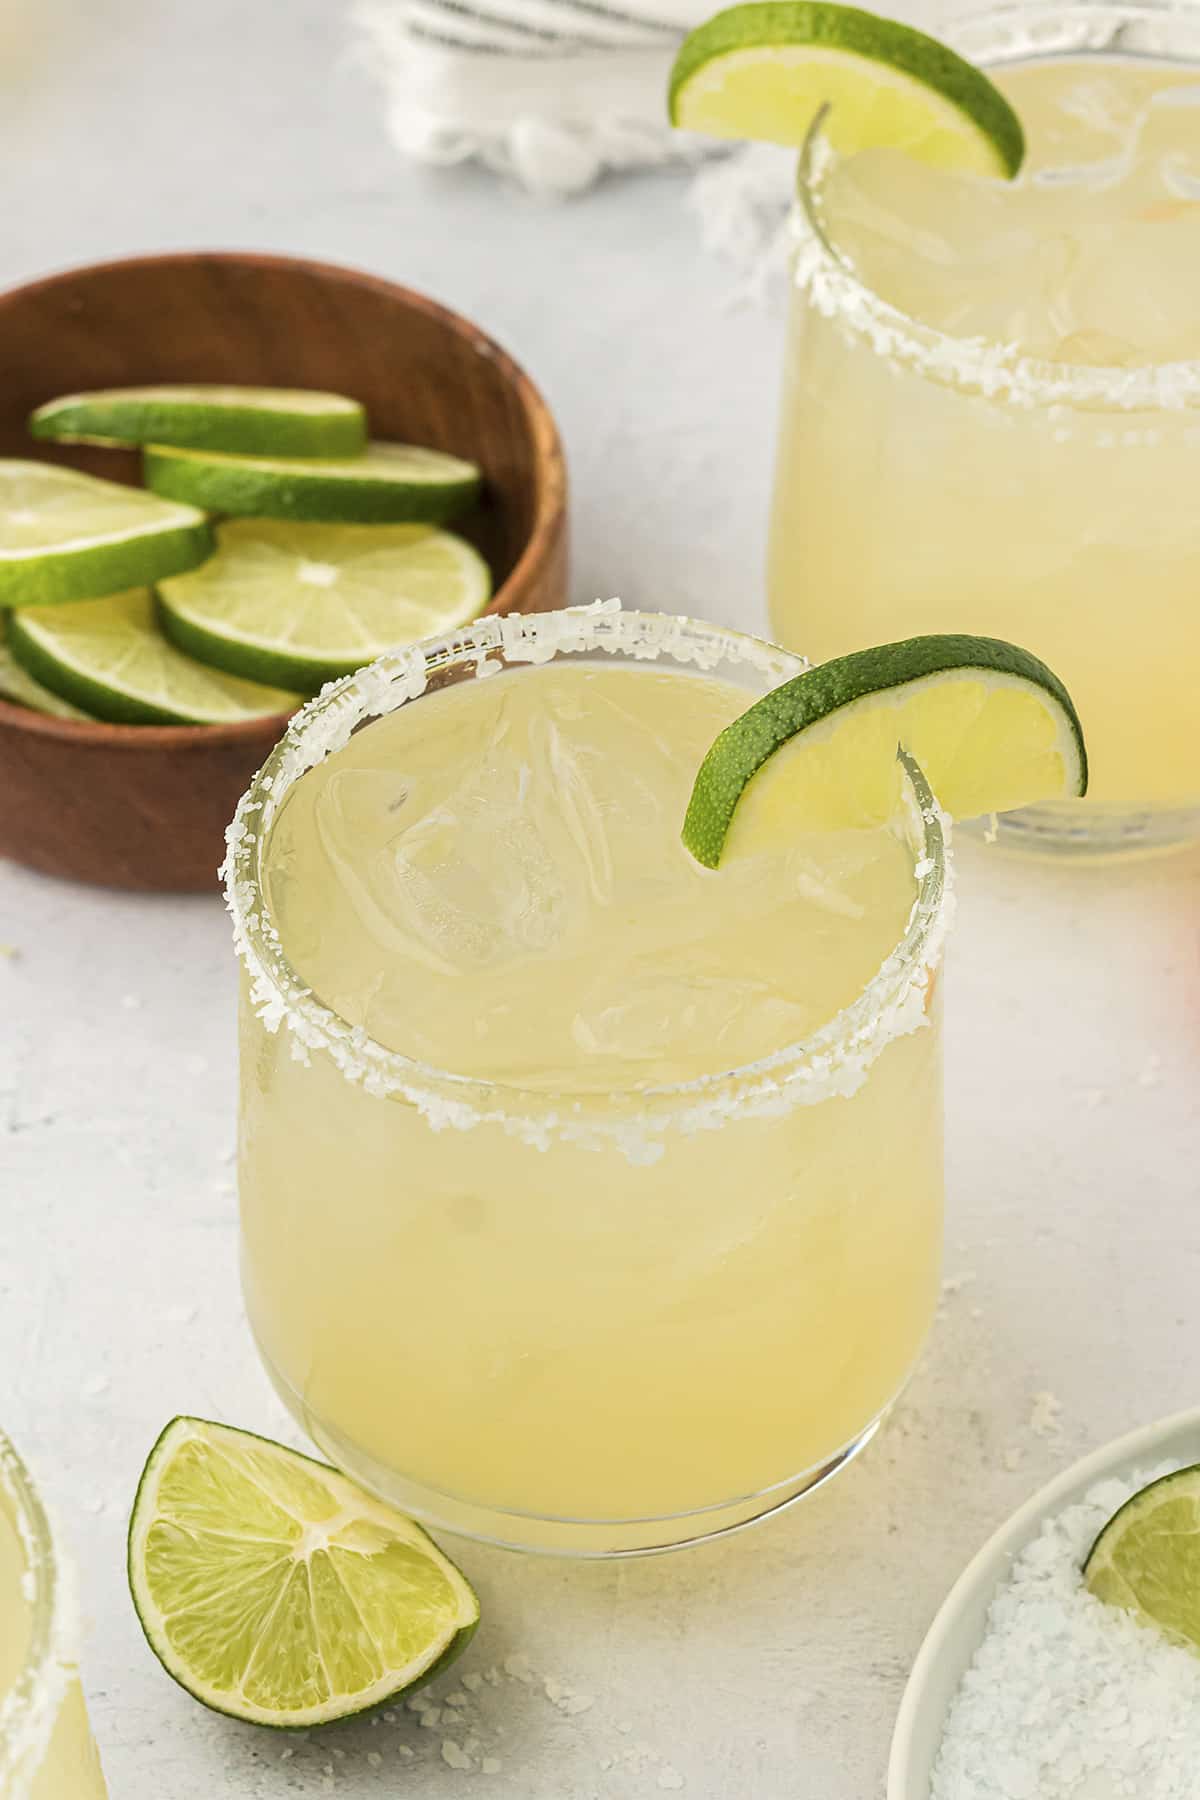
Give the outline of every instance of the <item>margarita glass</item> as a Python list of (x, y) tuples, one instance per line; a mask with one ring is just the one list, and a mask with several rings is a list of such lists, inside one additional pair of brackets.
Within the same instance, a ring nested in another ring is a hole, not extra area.
[(1200, 741), (1193, 688), (1200, 647), (1193, 588), (1200, 568), (1200, 518), (1193, 500), (1200, 435), (1200, 313), (1192, 302), (1200, 268), (1200, 13), (1123, 3), (1016, 8), (957, 25), (953, 46), (989, 71), (1021, 116), (1030, 145), (1025, 169), (1013, 185), (924, 169), (895, 151), (872, 151), (837, 164), (816, 125), (802, 158), (795, 286), (784, 386), (768, 571), (774, 634), (822, 659), (885, 640), (953, 629), (995, 635), (1028, 647), (1061, 673), (1087, 723), (1091, 776), (1088, 798), (1007, 815), (1000, 835), (1031, 846), (1098, 854), (1182, 842), (1200, 833)]
[(0, 1432), (0, 1800), (104, 1800), (106, 1790), (84, 1708), (75, 1657), (76, 1628), (68, 1578), (58, 1558), (44, 1510), (29, 1477), (8, 1440)]
[(750, 1521), (811, 1490), (863, 1447), (910, 1372), (934, 1312), (940, 1265), (942, 1142), (938, 981), (947, 898), (941, 820), (918, 769), (904, 761), (897, 815), (887, 826), (813, 836), (715, 873), (692, 861), (678, 836), (695, 769), (719, 728), (804, 665), (790, 654), (716, 626), (604, 607), (484, 621), (384, 660), (328, 691), (299, 716), (243, 801), (229, 838), (228, 892), (243, 963), (240, 1165), (245, 1301), (261, 1354), (283, 1398), (324, 1452), (366, 1486), (427, 1521), (512, 1546), (598, 1556), (674, 1546)]

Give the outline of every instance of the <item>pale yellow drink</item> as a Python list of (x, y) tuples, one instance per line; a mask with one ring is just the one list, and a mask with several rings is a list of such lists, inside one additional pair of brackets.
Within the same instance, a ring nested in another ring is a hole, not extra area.
[(0, 1433), (0, 1800), (105, 1800), (106, 1790), (87, 1720), (74, 1658), (73, 1625), (63, 1568), (57, 1562), (45, 1517), (27, 1476), (5, 1438)]
[[(1165, 18), (1131, 6), (1028, 10), (961, 29), (962, 47), (991, 68), (1027, 128), (1029, 159), (1015, 184), (931, 171), (892, 151), (870, 151), (808, 181), (786, 366), (769, 568), (774, 633), (819, 658), (917, 633), (962, 630), (1004, 637), (1036, 651), (1064, 677), (1086, 726), (1091, 772), (1089, 799), (1016, 824), (1025, 834), (1102, 850), (1179, 839), (1200, 830), (1200, 743), (1193, 678), (1200, 663), (1200, 513), (1195, 504), (1200, 424), (1200, 60), (1163, 61), (1169, 49), (1200, 59), (1200, 16)], [(1102, 45), (1121, 30), (1125, 48), (1159, 50), (1146, 61), (1072, 53), (1076, 44)], [(1024, 45), (1059, 51), (1053, 60), (1012, 61)]]
[[(268, 814), (244, 812), (233, 888), (257, 993), (243, 1008), (241, 1185), (246, 1305), (265, 1360), (289, 1403), (335, 1460), (426, 1517), (513, 1543), (598, 1552), (676, 1542), (756, 1515), (796, 1494), (857, 1447), (903, 1384), (930, 1321), (938, 1282), (941, 1197), (940, 1037), (933, 991), (942, 873), (937, 826), (898, 818), (889, 828), (796, 839), (773, 854), (707, 872), (683, 850), (678, 834), (695, 770), (717, 731), (796, 664), (747, 640), (692, 626), (712, 673), (672, 659), (615, 662), (585, 642), (540, 668), (512, 666), (413, 700), (366, 727), (281, 796), (288, 760), (269, 772)], [(264, 938), (237, 868), (260, 887), (280, 942)], [(620, 648), (638, 644), (637, 615), (599, 621)], [(506, 627), (552, 645), (562, 619)], [(340, 1027), (290, 985), (287, 962)], [(650, 643), (674, 622), (649, 617)]]

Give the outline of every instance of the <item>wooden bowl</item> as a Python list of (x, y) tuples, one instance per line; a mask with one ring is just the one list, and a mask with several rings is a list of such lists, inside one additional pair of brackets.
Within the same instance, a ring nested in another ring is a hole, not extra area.
[[(54, 460), (136, 484), (139, 466), (136, 452), (34, 443), (24, 430), (28, 412), (54, 395), (88, 388), (160, 382), (210, 382), (321, 388), (347, 393), (367, 405), (374, 435), (431, 445), (479, 461), (486, 476), (486, 498), (461, 528), (487, 556), (496, 582), (491, 611), (539, 612), (566, 603), (566, 471), (555, 423), (533, 384), (508, 355), (470, 322), (416, 292), (351, 270), (299, 259), (235, 253), (179, 253), (86, 266), (0, 294), (0, 455)], [(222, 727), (136, 727), (56, 720), (0, 701), (0, 854), (54, 875), (123, 888), (185, 891), (212, 887), (235, 804), (287, 723), (284, 715)]]

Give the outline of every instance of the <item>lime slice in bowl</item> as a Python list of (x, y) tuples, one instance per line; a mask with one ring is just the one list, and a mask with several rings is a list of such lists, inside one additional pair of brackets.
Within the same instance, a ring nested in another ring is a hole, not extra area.
[(95, 597), (142, 584), (197, 566), (213, 549), (212, 531), (202, 512), (187, 504), (169, 503), (143, 490), (95, 478), (52, 463), (0, 458), (0, 606), (32, 606)]
[(32, 711), (55, 717), (79, 721), (87, 719), (91, 716), (36, 681), (16, 660), (7, 642), (7, 627), (4, 615), (0, 613), (0, 699)]
[(767, 694), (719, 735), (698, 771), (683, 827), (683, 842), (698, 861), (714, 869), (728, 852), (749, 853), (784, 842), (798, 829), (843, 829), (887, 820), (897, 796), (897, 748), (914, 756), (941, 805), (962, 819), (1085, 794), (1088, 763), (1081, 725), (1060, 678), (1032, 654), (1000, 640), (946, 634), (911, 639), (855, 653), (818, 665)]
[(302, 1728), (344, 1718), (384, 1703), (439, 1671), (465, 1648), (479, 1621), (478, 1601), (464, 1577), (415, 1523), (386, 1507), (331, 1468), (250, 1433), (183, 1416), (169, 1423), (150, 1455), (136, 1495), (129, 1531), (128, 1570), (132, 1599), (148, 1642), (170, 1675), (198, 1700), (218, 1711), (261, 1725)]
[(153, 445), (143, 451), (143, 472), (147, 487), (160, 496), (231, 515), (337, 523), (445, 522), (467, 509), (478, 495), (481, 474), (476, 465), (438, 451), (394, 443), (371, 443), (360, 457), (327, 460), (250, 457)]
[(244, 680), (203, 666), (171, 645), (157, 626), (153, 597), (148, 589), (135, 589), (119, 595), (54, 607), (20, 609), (9, 615), (8, 642), (17, 663), (37, 682), (97, 719), (126, 724), (223, 724), (294, 711), (301, 702), (298, 694)]
[(366, 413), (358, 401), (320, 391), (196, 384), (103, 389), (57, 397), (36, 409), (29, 418), (29, 431), (36, 439), (126, 445), (157, 443), (267, 456), (338, 457), (355, 455), (366, 446)]
[(318, 525), (269, 520), (238, 520), (217, 527), (218, 551), (200, 570), (158, 584), (161, 625), (169, 638), (182, 650), (204, 662), (242, 676), (312, 692), (334, 677), (353, 672), (390, 647), (456, 628), (479, 616), (491, 596), (488, 566), (470, 544), (448, 532), (420, 525)]
[(871, 148), (892, 147), (935, 166), (984, 175), (1012, 177), (1024, 158), (1024, 135), (1014, 110), (985, 74), (937, 40), (901, 23), (852, 7), (795, 0), (766, 0), (723, 10), (698, 27), (682, 43), (669, 80), (669, 115), (676, 127), (712, 136), (801, 146), (819, 109), (830, 106), (825, 135), (836, 150), (847, 155)]
[(1200, 1464), (1161, 1477), (1128, 1500), (1100, 1532), (1086, 1560), (1084, 1572), (1087, 1589), (1097, 1598), (1127, 1612), (1144, 1625), (1154, 1626), (1174, 1643), (1200, 1654)]

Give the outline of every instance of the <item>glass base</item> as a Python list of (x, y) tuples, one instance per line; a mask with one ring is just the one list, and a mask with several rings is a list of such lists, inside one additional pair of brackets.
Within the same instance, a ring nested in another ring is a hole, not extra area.
[(1058, 859), (1100, 860), (1156, 855), (1184, 848), (1200, 839), (1200, 803), (1174, 808), (1131, 808), (1078, 801), (1059, 806), (1039, 806), (1002, 814), (992, 820), (980, 819), (963, 823), (961, 829), (975, 837), (1027, 854)]
[(858, 1455), (874, 1437), (890, 1408), (886, 1408), (851, 1442), (826, 1461), (765, 1490), (724, 1503), (672, 1516), (613, 1520), (548, 1517), (489, 1508), (412, 1482), (379, 1462), (316, 1417), (301, 1398), (263, 1356), (264, 1367), (281, 1399), (323, 1455), (334, 1465), (373, 1494), (432, 1529), (468, 1537), (500, 1548), (584, 1559), (644, 1556), (684, 1548), (743, 1528), (785, 1510), (826, 1483)]

